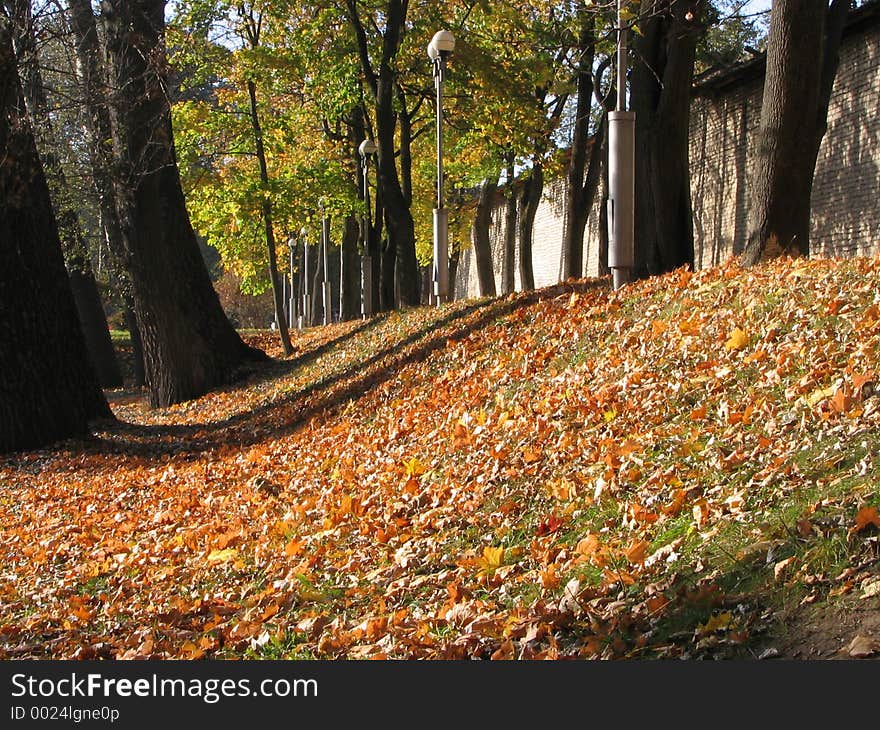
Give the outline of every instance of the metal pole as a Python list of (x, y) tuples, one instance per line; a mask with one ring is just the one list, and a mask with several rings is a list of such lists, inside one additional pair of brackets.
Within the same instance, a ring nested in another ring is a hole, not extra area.
[(614, 289), (618, 289), (631, 280), (635, 257), (634, 248), (635, 120), (635, 113), (626, 111), (627, 34), (623, 24), (623, 0), (618, 0), (618, 26), (617, 111), (609, 112), (609, 192), (608, 209), (609, 267), (612, 271)]
[(365, 204), (365, 212), (363, 218), (363, 250), (361, 260), (361, 285), (362, 313), (363, 319), (372, 316), (372, 264), (369, 246), (369, 239), (371, 234), (369, 189), (368, 180), (368, 171), (369, 167), (368, 156), (363, 155), (363, 196)]
[(448, 244), (448, 212), (444, 207), (443, 136), (442, 132), (443, 114), (443, 85), (445, 74), (445, 53), (440, 53), (434, 60), (434, 72), (436, 92), (436, 133), (437, 179), (436, 187), (437, 205), (433, 213), (433, 272), (434, 294), (438, 305), (449, 299)]

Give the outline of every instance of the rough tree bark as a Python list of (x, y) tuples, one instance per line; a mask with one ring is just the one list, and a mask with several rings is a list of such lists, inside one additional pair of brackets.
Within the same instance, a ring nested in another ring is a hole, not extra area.
[(11, 34), (7, 20), (0, 16), (0, 159), (0, 278), (0, 418), (0, 453), (39, 447), (60, 439), (87, 434), (92, 420), (113, 418), (89, 360), (65, 273), (61, 247), (48, 190), (26, 114), (16, 70)]
[(90, 357), (102, 387), (115, 388), (122, 386), (122, 375), (117, 361), (100, 295), (88, 256), (87, 246), (76, 211), (71, 202), (65, 173), (56, 150), (58, 144), (39, 61), (30, 0), (10, 0), (7, 4), (10, 8), (14, 35), (13, 39), (24, 96), (50, 193), (61, 242), (72, 293)]
[(844, 24), (852, 4), (851, 0), (834, 0), (829, 6), (826, 0), (776, 0), (772, 8), (757, 156), (752, 179), (752, 203), (750, 209), (748, 239), (740, 261), (747, 266), (785, 254), (808, 256), (810, 251), (810, 218), (812, 185), (819, 148), (827, 127), (827, 110), (839, 60), (838, 52)]
[(481, 185), (475, 216), (471, 231), (471, 236), (476, 263), (480, 296), (496, 296), (496, 291), (492, 251), (490, 237), (490, 228), (492, 213), (495, 202), (497, 187), (496, 183), (486, 179)]
[(129, 330), (133, 352), (133, 366), (134, 384), (139, 387), (146, 385), (143, 348), (134, 310), (129, 272), (120, 258), (126, 247), (117, 210), (113, 182), (113, 154), (111, 142), (111, 126), (107, 96), (107, 80), (101, 57), (101, 47), (90, 0), (68, 0), (68, 6), (71, 30), (76, 51), (77, 71), (86, 119), (89, 163), (98, 200), (101, 225), (109, 248), (116, 289), (124, 302), (126, 326)]
[[(614, 85), (606, 96), (601, 93), (599, 81), (612, 58), (608, 57), (599, 65), (594, 75), (593, 66), (595, 55), (595, 14), (582, 10), (578, 47), (584, 50), (579, 62), (576, 83), (577, 90), (576, 113), (572, 144), (567, 170), (566, 215), (563, 236), (562, 279), (582, 277), (584, 272), (583, 249), (585, 230), (591, 208), (601, 181), (601, 172), (605, 150), (607, 116)], [(590, 138), (590, 120), (594, 95), (604, 110), (594, 133)]]
[(705, 0), (641, 0), (641, 34), (633, 34), (634, 61), (631, 77), (631, 110), (636, 113), (635, 250), (635, 277), (662, 273), (693, 262), (693, 233), (688, 162), (688, 121), (696, 46), (703, 28), (700, 21), (705, 9)]
[(515, 291), (517, 216), (518, 216), (516, 187), (513, 154), (507, 156), (505, 167), (507, 181), (505, 187), (505, 230), (502, 263), (501, 294), (508, 294)]
[(119, 175), (113, 179), (116, 205), (126, 249), (119, 254), (131, 276), (133, 300), (144, 350), (145, 367), (152, 406), (165, 406), (191, 399), (237, 378), (246, 362), (266, 359), (265, 354), (244, 344), (226, 317), (206, 271), (185, 206), (173, 142), (169, 102), (165, 87), (164, 0), (105, 0), (102, 5), (107, 46), (108, 76), (113, 93), (110, 111), (114, 158)]

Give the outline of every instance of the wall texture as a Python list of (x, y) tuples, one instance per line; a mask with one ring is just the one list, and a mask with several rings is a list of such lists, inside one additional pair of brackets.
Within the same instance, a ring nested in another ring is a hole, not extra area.
[[(828, 114), (828, 129), (819, 151), (813, 187), (811, 245), (813, 255), (828, 257), (880, 254), (880, 3), (873, 3), (854, 12), (842, 42), (838, 72)], [(750, 175), (759, 126), (764, 67), (763, 59), (756, 59), (700, 79), (694, 88), (690, 129), (690, 164), (696, 269), (717, 265), (742, 251), (746, 239)], [(535, 222), (533, 254), (536, 287), (557, 283), (561, 268), (561, 245), (566, 213), (564, 209), (564, 179), (547, 182)], [(599, 210), (604, 193), (601, 189), (589, 217), (584, 243), (585, 277), (599, 274)], [(472, 247), (461, 254), (455, 289), (456, 298), (479, 295)], [(491, 232), (496, 285), (500, 293), (504, 230), (504, 202), (501, 196), (493, 212)], [(516, 286), (520, 286), (517, 266)]]

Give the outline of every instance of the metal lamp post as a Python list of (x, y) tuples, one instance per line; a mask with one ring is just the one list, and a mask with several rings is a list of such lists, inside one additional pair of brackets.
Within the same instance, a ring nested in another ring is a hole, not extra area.
[(438, 304), (449, 301), (448, 238), (448, 211), (444, 208), (443, 195), (444, 189), (442, 121), (443, 83), (445, 79), (446, 61), (455, 48), (455, 39), (452, 33), (442, 29), (433, 36), (428, 46), (428, 54), (433, 63), (433, 71), (436, 93), (436, 146), (437, 162), (436, 207), (433, 212), (433, 293)]
[(635, 261), (634, 244), (635, 124), (636, 114), (626, 110), (627, 37), (623, 24), (623, 0), (618, 0), (617, 110), (609, 113), (609, 192), (608, 209), (609, 267), (612, 271), (614, 289), (618, 289), (630, 280)]
[(294, 328), (296, 320), (296, 304), (294, 278), (295, 262), (295, 249), (296, 241), (292, 234), (288, 239), (289, 253), (289, 270), (290, 284), (289, 295), (288, 318), (288, 325), (290, 329)]
[(311, 301), (309, 282), (309, 245), (307, 239), (307, 231), (304, 226), (300, 231), (300, 235), (303, 247), (303, 270), (302, 274), (303, 290), (303, 309), (301, 319), (302, 327), (310, 325)]
[(365, 318), (372, 316), (373, 312), (372, 304), (373, 298), (372, 264), (369, 246), (370, 230), (371, 225), (370, 216), (370, 204), (368, 178), (369, 162), (370, 156), (376, 154), (378, 147), (372, 140), (364, 139), (358, 147), (362, 163), (363, 197), (365, 205), (365, 211), (362, 221), (361, 289), (362, 315)]
[(319, 207), (322, 219), (323, 273), (322, 291), (323, 299), (323, 323), (325, 326), (331, 323), (331, 287), (329, 273), (330, 220), (327, 214), (325, 202), (322, 198), (319, 202)]

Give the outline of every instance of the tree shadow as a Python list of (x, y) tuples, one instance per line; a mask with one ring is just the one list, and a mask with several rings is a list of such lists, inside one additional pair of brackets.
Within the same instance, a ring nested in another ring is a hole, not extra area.
[[(269, 402), (217, 422), (156, 426), (117, 421), (82, 444), (89, 453), (146, 457), (172, 454), (187, 460), (223, 446), (249, 447), (270, 437), (277, 438), (290, 434), (318, 414), (358, 398), (372, 388), (393, 378), (399, 369), (412, 363), (425, 361), (430, 355), (446, 346), (448, 341), (462, 338), (519, 309), (563, 295), (608, 287), (606, 280), (583, 280), (568, 282), (503, 298), (479, 299), (449, 313), (359, 362), (303, 388), (291, 391)], [(228, 392), (260, 385), (292, 373), (311, 364), (346, 341), (379, 325), (387, 315), (371, 319), (342, 336), (326, 342), (290, 361), (274, 361), (261, 368), (243, 383), (223, 389)]]

